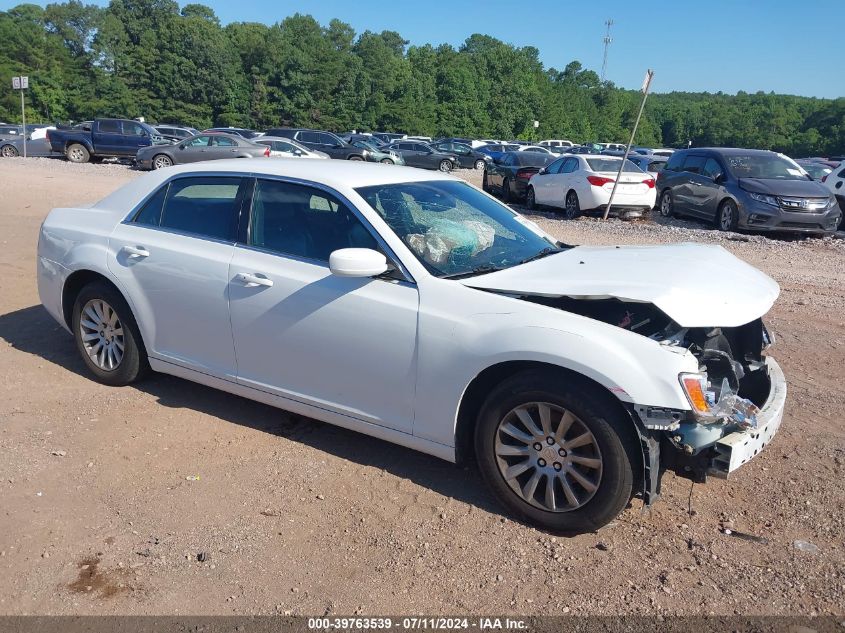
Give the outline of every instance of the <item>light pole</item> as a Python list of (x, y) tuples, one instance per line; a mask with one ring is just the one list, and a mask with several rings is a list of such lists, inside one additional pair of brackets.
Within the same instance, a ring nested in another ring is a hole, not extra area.
[(27, 158), (27, 139), (25, 113), (25, 105), (24, 90), (28, 88), (28, 76), (17, 76), (12, 78), (12, 86), (14, 90), (19, 90), (21, 98), (22, 124), (23, 148), (23, 157)]

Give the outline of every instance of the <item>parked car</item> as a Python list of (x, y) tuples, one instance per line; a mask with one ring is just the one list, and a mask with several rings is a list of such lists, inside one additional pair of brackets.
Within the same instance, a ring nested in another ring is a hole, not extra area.
[(386, 143), (374, 135), (367, 133), (348, 133), (339, 137), (347, 143), (353, 144), (353, 141), (359, 140), (364, 141), (376, 147), (380, 147), (386, 145)]
[(367, 160), (384, 164), (405, 165), (404, 158), (396, 151), (392, 149), (387, 145), (376, 146), (372, 141), (358, 140), (354, 140), (350, 143), (355, 147), (367, 152)]
[[(603, 211), (608, 203), (622, 163), (621, 158), (593, 154), (564, 156), (557, 159), (530, 179), (527, 191), (527, 206), (546, 205), (562, 209), (567, 219), (574, 219), (583, 212)], [(631, 216), (641, 215), (654, 207), (656, 199), (654, 177), (644, 172), (631, 161), (627, 161), (623, 170), (614, 194), (611, 212)]]
[(73, 336), (84, 368), (95, 380), (114, 387), (136, 383), (150, 370), (173, 375), (460, 463), (474, 460), (494, 495), (513, 515), (544, 530), (591, 533), (614, 519), (635, 495), (654, 504), (665, 469), (701, 481), (709, 472), (727, 476), (771, 444), (782, 418), (787, 388), (782, 371), (767, 350), (771, 340), (762, 320), (780, 293), (776, 282), (716, 245), (568, 247), (560, 244), (527, 219), (463, 181), (442, 173), (370, 164), (287, 160), (237, 160), (177, 167), (144, 175), (90, 207), (53, 209), (41, 226), (37, 254), (38, 291), (46, 311)]
[(838, 227), (841, 230), (845, 230), (845, 163), (840, 163), (836, 169), (822, 178), (822, 181), (833, 194), (843, 215), (840, 220)]
[(696, 148), (675, 152), (657, 178), (661, 216), (686, 215), (710, 221), (723, 231), (742, 229), (761, 231), (784, 231), (815, 234), (834, 232), (840, 221), (841, 211), (833, 195), (824, 185), (809, 178), (795, 162), (785, 156), (771, 151), (730, 148)]
[(399, 140), (406, 138), (406, 134), (396, 133), (378, 132), (374, 132), (373, 136), (377, 138), (381, 141), (386, 144), (390, 144), (394, 141)]
[[(43, 128), (29, 133), (26, 143), (26, 153), (27, 157), (47, 157), (53, 155), (51, 145), (47, 135), (50, 130), (56, 128)], [(7, 158), (12, 158), (24, 155), (24, 140), (22, 135), (17, 135), (4, 138), (0, 137), (0, 156)]]
[(369, 159), (369, 151), (349, 144), (333, 133), (329, 132), (304, 128), (275, 128), (266, 131), (267, 136), (290, 138), (312, 150), (324, 152), (334, 159), (353, 160), (361, 161)]
[(520, 145), (512, 144), (506, 144), (500, 143), (498, 144), (490, 144), (475, 148), (476, 151), (489, 156), (494, 161), (502, 157), (507, 153), (517, 151)]
[(153, 126), (157, 133), (164, 138), (173, 142), (178, 142), (182, 140), (199, 134), (199, 131), (194, 128), (171, 125), (158, 125)]
[(502, 144), (502, 140), (488, 139), (480, 139), (476, 140), (472, 140), (469, 144), (474, 149), (478, 149), (485, 145), (493, 145)]
[(553, 153), (549, 148), (543, 147), (536, 145), (526, 144), (522, 144), (518, 146), (517, 151), (524, 152), (528, 152), (543, 153), (548, 155), (552, 155)]
[(57, 129), (50, 132), (48, 136), (52, 151), (66, 156), (69, 161), (77, 163), (85, 163), (91, 160), (99, 160), (106, 157), (135, 157), (140, 148), (151, 146), (155, 140), (160, 138), (154, 129), (146, 123), (124, 119), (95, 119), (90, 126), (90, 131), (83, 129)]
[(329, 155), (323, 152), (315, 151), (308, 148), (289, 138), (275, 137), (263, 135), (254, 139), (253, 143), (270, 147), (270, 157), (294, 157), (314, 159), (330, 159)]
[(217, 132), (237, 135), (249, 140), (259, 137), (264, 133), (246, 128), (228, 127), (217, 127), (203, 130), (203, 133), (215, 133)]
[(3, 125), (0, 125), (0, 138), (9, 138), (20, 137), (23, 133), (23, 129), (21, 125), (7, 124)]
[(203, 161), (236, 158), (268, 157), (272, 154), (270, 147), (256, 143), (239, 135), (220, 133), (202, 133), (176, 144), (156, 145), (139, 149), (136, 158), (136, 163), (140, 169), (151, 169), (155, 170), (173, 166)]
[(473, 149), (470, 145), (454, 141), (444, 141), (431, 145), (437, 151), (453, 155), (458, 159), (458, 165), (460, 168), (469, 169), (483, 170), (487, 162), (492, 160), (491, 156)]
[(546, 147), (551, 150), (559, 147), (570, 148), (574, 146), (574, 143), (568, 140), (550, 139), (541, 141), (537, 144), (541, 146)]
[(430, 144), (433, 139), (428, 136), (422, 136), (416, 135), (410, 136), (410, 135), (405, 137), (405, 140), (416, 141), (425, 143)]
[(652, 155), (659, 156), (670, 157), (676, 150), (669, 148), (660, 148), (651, 150)]
[(650, 173), (656, 178), (656, 174), (664, 168), (668, 161), (667, 157), (651, 155), (635, 154), (629, 154), (628, 160), (629, 160), (638, 166), (642, 171)]
[(821, 181), (829, 174), (835, 170), (824, 162), (805, 159), (796, 159), (795, 162), (803, 168), (814, 180)]
[(404, 159), (406, 165), (426, 169), (435, 169), (444, 172), (448, 172), (455, 168), (459, 167), (459, 159), (456, 155), (436, 150), (426, 143), (406, 139), (397, 141), (387, 146), (388, 149), (397, 153)]
[(566, 153), (573, 154), (594, 154), (599, 153), (590, 146), (576, 146), (569, 148)]
[(508, 152), (487, 165), (482, 180), (482, 189), (487, 192), (500, 194), (504, 201), (509, 202), (515, 199), (525, 199), (529, 180), (541, 169), (554, 161), (554, 156), (550, 154), (533, 152)]

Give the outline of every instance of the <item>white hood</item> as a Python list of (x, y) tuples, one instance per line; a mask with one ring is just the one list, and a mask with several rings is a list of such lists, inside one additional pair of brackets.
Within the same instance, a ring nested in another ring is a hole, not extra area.
[(460, 280), (466, 286), (515, 294), (590, 299), (614, 298), (626, 301), (652, 303), (683, 327), (733, 327), (745, 324), (767, 313), (780, 293), (779, 286), (772, 278), (737, 258), (721, 247), (691, 243), (681, 243), (661, 246), (575, 247), (560, 253), (500, 271)]

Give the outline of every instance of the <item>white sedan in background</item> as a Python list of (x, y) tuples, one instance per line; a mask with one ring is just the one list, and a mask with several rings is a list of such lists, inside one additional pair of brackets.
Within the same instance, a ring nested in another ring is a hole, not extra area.
[(766, 447), (780, 424), (786, 394), (783, 373), (765, 352), (770, 340), (761, 319), (780, 293), (776, 282), (717, 246), (686, 244), (628, 247), (579, 247), (562, 244), (491, 196), (445, 173), (345, 161), (237, 159), (179, 166), (141, 176), (90, 207), (55, 208), (41, 225), (37, 262), (39, 295), (48, 312), (73, 335), (79, 354), (95, 380), (115, 387), (134, 383), (150, 370), (171, 374), (454, 461), (474, 458), (494, 494), (512, 513), (544, 529), (569, 532), (594, 531), (612, 520), (638, 494), (649, 504), (658, 497), (660, 474), (665, 467), (700, 480), (709, 472), (730, 473)]
[[(538, 205), (562, 208), (567, 219), (574, 219), (583, 212), (603, 210), (609, 201), (622, 159), (605, 155), (583, 154), (579, 155), (565, 155), (548, 165), (530, 179), (526, 195), (527, 207), (532, 208)], [(655, 178), (627, 160), (615, 193), (611, 211), (625, 213), (629, 215), (642, 214), (653, 208), (656, 201)]]
[(331, 157), (326, 153), (310, 149), (292, 139), (280, 137), (268, 136), (261, 136), (252, 139), (253, 142), (270, 147), (270, 157), (293, 158), (320, 159), (328, 159)]

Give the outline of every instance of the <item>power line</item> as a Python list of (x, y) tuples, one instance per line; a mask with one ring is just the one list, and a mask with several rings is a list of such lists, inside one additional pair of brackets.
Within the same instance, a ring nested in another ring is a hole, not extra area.
[(608, 53), (609, 47), (612, 41), (610, 34), (614, 22), (611, 18), (605, 21), (606, 29), (606, 34), (603, 39), (604, 45), (604, 50), (602, 67), (601, 72), (601, 82), (605, 81)]

